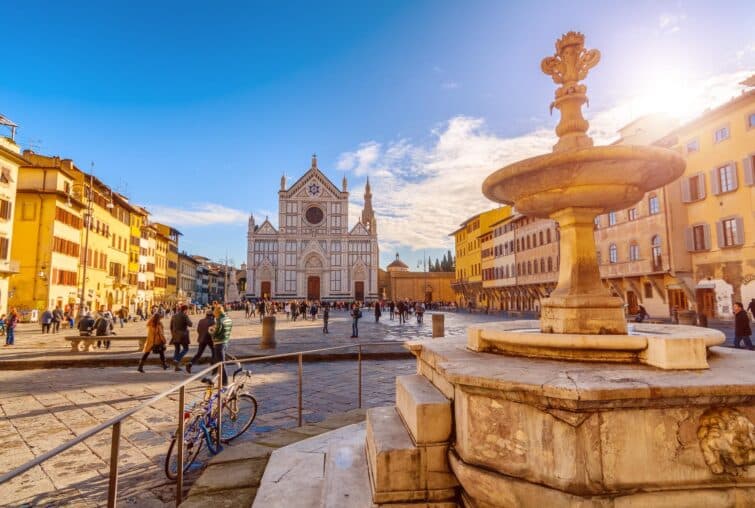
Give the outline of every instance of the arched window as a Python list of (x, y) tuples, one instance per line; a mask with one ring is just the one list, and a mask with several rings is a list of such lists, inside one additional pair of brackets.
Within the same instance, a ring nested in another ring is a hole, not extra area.
[(528, 275), (532, 274), (532, 265), (531, 261), (528, 261), (527, 264), (527, 273)]
[(659, 197), (655, 194), (650, 194), (648, 197), (648, 206), (649, 214), (651, 215), (660, 213)]
[(545, 272), (545, 260), (546, 259), (542, 258), (540, 260), (540, 269), (541, 273)]
[(531, 242), (529, 234), (526, 238), (526, 248), (529, 249), (531, 248)]
[(547, 230), (546, 231), (546, 235), (547, 243), (551, 243), (551, 230), (549, 229)]
[(539, 234), (539, 244), (542, 245), (544, 244), (544, 236), (543, 231), (540, 231)]
[(617, 248), (616, 244), (612, 243), (609, 247), (609, 262), (612, 263), (617, 263), (618, 259)]
[(653, 270), (657, 271), (662, 269), (661, 240), (659, 235), (654, 235), (651, 240)]
[(548, 257), (547, 264), (547, 268), (548, 272), (552, 272), (553, 270), (553, 264), (552, 257)]
[(632, 241), (629, 246), (629, 260), (632, 261), (638, 261), (639, 259), (639, 246), (636, 241)]
[(535, 275), (536, 274), (538, 273), (538, 263), (536, 259), (533, 264), (534, 264), (533, 270)]

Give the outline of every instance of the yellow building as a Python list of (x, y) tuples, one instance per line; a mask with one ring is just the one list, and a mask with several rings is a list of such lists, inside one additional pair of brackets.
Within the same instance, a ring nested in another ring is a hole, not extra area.
[(12, 258), (20, 260), (19, 273), (12, 277), (10, 305), (23, 310), (41, 310), (59, 305), (76, 307), (79, 299), (79, 261), (83, 251), (81, 247), (83, 202), (73, 191), (77, 181), (77, 169), (71, 160), (39, 155), (27, 150), (23, 154), (26, 163), (19, 168), (18, 179), (16, 212), (14, 220), (14, 236), (16, 240), (13, 244)]
[(511, 214), (511, 207), (504, 206), (475, 215), (467, 220), (453, 233), (455, 243), (456, 267), (456, 278), (453, 282), (452, 286), (457, 296), (457, 305), (467, 307), (485, 306), (488, 302), (485, 295), (482, 291), (482, 272), (481, 237), (491, 230), (492, 225), (507, 217)]
[(80, 278), (84, 287), (84, 302), (87, 309), (95, 311), (104, 308), (115, 311), (129, 304), (128, 299), (129, 282), (128, 275), (130, 229), (130, 214), (133, 209), (125, 198), (113, 190), (96, 177), (75, 168), (76, 182), (73, 189), (73, 195), (79, 200), (85, 203), (87, 209), (84, 214), (85, 228), (81, 242), (82, 248)]
[(427, 303), (440, 302), (451, 302), (455, 300), (455, 295), (450, 285), (455, 276), (455, 272), (432, 272), (428, 271), (418, 272), (412, 272), (406, 264), (399, 259), (400, 255), (396, 254), (396, 259), (387, 266), (385, 270), (380, 269), (378, 275), (378, 285), (380, 289), (380, 298), (386, 301), (397, 300), (423, 301)]
[(10, 277), (19, 272), (18, 258), (13, 256), (14, 221), (17, 205), (16, 189), (18, 180), (18, 167), (26, 162), (20, 155), (20, 151), (14, 140), (16, 125), (0, 114), (0, 124), (10, 130), (10, 136), (0, 136), (0, 315), (7, 314), (10, 288), (9, 281)]
[(171, 304), (177, 302), (178, 292), (178, 244), (180, 232), (172, 227), (158, 223), (154, 224), (158, 234), (158, 245), (166, 249), (158, 251), (164, 256), (165, 266), (165, 286), (164, 301)]
[[(684, 247), (691, 254), (695, 301), (698, 313), (708, 317), (731, 318), (733, 301), (747, 302), (755, 296), (755, 170), (755, 89), (752, 89), (679, 128), (668, 136), (670, 145), (685, 154), (687, 162), (685, 173), (676, 184), (681, 192), (682, 208), (687, 220), (687, 226), (684, 230)], [(755, 79), (749, 78), (750, 86), (755, 85)]]
[(128, 309), (131, 314), (136, 313), (137, 307), (141, 300), (139, 295), (140, 287), (139, 282), (142, 227), (147, 222), (148, 213), (144, 208), (137, 206), (133, 206), (130, 214), (129, 235), (128, 284)]
[(153, 224), (152, 229), (155, 235), (155, 246), (154, 287), (154, 304), (168, 303), (167, 292), (167, 264), (168, 238), (160, 233), (155, 224)]

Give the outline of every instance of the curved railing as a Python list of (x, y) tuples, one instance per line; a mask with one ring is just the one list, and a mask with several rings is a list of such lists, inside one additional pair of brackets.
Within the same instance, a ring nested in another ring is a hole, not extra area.
[[(178, 384), (154, 396), (141, 404), (122, 413), (88, 430), (71, 440), (0, 476), (0, 484), (5, 483), (67, 450), (112, 427), (108, 496), (107, 507), (114, 507), (116, 503), (119, 474), (118, 470), (121, 427), (123, 421), (136, 413), (145, 409), (157, 402), (178, 391), (178, 404), (176, 415), (178, 436), (183, 434), (183, 417), (185, 402), (185, 386), (217, 370), (219, 387), (222, 380), (220, 373), (220, 367), (229, 364), (248, 363), (275, 360), (293, 357), (298, 357), (298, 387), (297, 391), (298, 401), (298, 425), (302, 426), (303, 390), (303, 356), (348, 349), (357, 349), (358, 377), (358, 408), (362, 407), (362, 348), (369, 346), (381, 346), (402, 344), (395, 341), (376, 341), (323, 348), (311, 350), (228, 360), (221, 364), (215, 364), (206, 368)], [(183, 468), (179, 467), (176, 489), (176, 507), (181, 503), (183, 492)], [(222, 418), (222, 398), (219, 397), (218, 426), (217, 438), (221, 437)], [(179, 446), (178, 464), (183, 462), (183, 447)]]

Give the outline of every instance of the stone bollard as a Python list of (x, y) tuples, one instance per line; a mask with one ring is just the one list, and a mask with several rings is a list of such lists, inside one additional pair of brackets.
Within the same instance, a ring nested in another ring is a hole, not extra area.
[(444, 314), (440, 313), (432, 314), (432, 337), (435, 338), (440, 337), (444, 337)]
[(275, 333), (275, 326), (276, 320), (275, 316), (267, 316), (262, 319), (262, 336), (260, 346), (263, 349), (276, 348)]

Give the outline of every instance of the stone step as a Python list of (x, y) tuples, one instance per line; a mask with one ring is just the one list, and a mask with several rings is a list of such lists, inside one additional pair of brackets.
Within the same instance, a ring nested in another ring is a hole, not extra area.
[(416, 444), (444, 443), (450, 441), (452, 428), (452, 414), (450, 401), (426, 378), (420, 375), (407, 375), (396, 377), (396, 405), (397, 409)]
[(365, 433), (355, 433), (329, 445), (325, 460), (323, 493), (321, 506), (328, 508), (369, 508), (373, 506), (371, 495), (370, 483), (366, 455)]
[(420, 445), (416, 446), (395, 407), (390, 406), (370, 409), (367, 413), (367, 441), (366, 446), (373, 500), (376, 504), (425, 501), (446, 501), (455, 499), (457, 482), (450, 470), (447, 457), (449, 443)]

